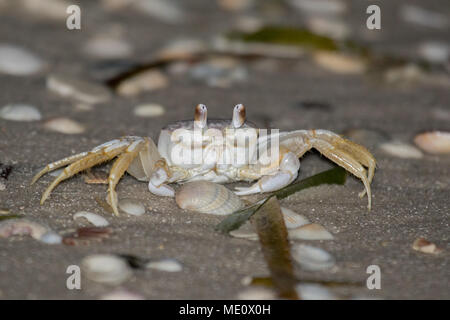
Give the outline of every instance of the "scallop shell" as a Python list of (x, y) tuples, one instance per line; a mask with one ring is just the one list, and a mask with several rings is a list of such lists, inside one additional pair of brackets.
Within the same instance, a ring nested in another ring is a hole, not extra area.
[(242, 208), (244, 204), (238, 196), (224, 186), (208, 181), (195, 181), (184, 184), (176, 194), (176, 202), (180, 208), (199, 212), (220, 215), (230, 214)]
[(417, 135), (414, 140), (415, 144), (423, 150), (428, 153), (433, 154), (446, 154), (450, 153), (450, 132), (436, 131), (431, 132), (427, 132)]

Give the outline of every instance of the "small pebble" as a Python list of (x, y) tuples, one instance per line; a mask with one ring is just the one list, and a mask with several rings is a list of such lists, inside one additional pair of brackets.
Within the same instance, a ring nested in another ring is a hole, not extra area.
[(182, 271), (182, 266), (179, 262), (174, 259), (163, 259), (158, 261), (154, 261), (147, 263), (146, 268), (152, 269), (169, 272), (178, 272)]
[(125, 289), (120, 288), (108, 293), (103, 295), (98, 299), (103, 300), (145, 300), (145, 299), (142, 295), (135, 293), (129, 291)]
[(144, 105), (139, 105), (134, 108), (134, 113), (136, 116), (143, 117), (157, 117), (162, 115), (165, 113), (165, 109), (163, 106), (156, 104), (142, 104)]
[(96, 254), (85, 257), (82, 261), (81, 265), (85, 275), (89, 279), (101, 283), (113, 285), (118, 285), (124, 282), (130, 278), (133, 274), (131, 269), (128, 265), (125, 260), (114, 255), (106, 254)]
[(84, 132), (85, 131), (85, 127), (79, 123), (75, 121), (68, 118), (62, 117), (58, 118), (56, 118), (49, 120), (44, 123), (44, 128), (48, 129), (48, 130), (57, 132), (65, 134), (80, 134)]
[(134, 199), (126, 198), (119, 200), (118, 206), (125, 213), (137, 216), (143, 215), (145, 213), (145, 209), (144, 205), (140, 202)]
[(42, 117), (41, 114), (37, 108), (33, 106), (24, 104), (9, 104), (0, 109), (0, 118), (7, 120), (18, 121), (36, 121), (41, 120)]
[(81, 211), (74, 214), (73, 219), (75, 220), (79, 218), (84, 218), (86, 219), (95, 226), (98, 227), (104, 227), (109, 225), (109, 222), (103, 217), (97, 214), (96, 214), (89, 212), (83, 211)]
[(430, 254), (437, 254), (443, 251), (441, 250), (443, 249), (437, 248), (435, 244), (429, 241), (424, 238), (419, 238), (414, 241), (412, 248), (417, 251)]
[(115, 37), (107, 36), (96, 36), (87, 42), (83, 50), (87, 54), (94, 57), (106, 59), (114, 59), (125, 58), (129, 56), (134, 52), (130, 44), (123, 40), (119, 39)]
[(428, 153), (433, 154), (450, 154), (450, 132), (436, 131), (427, 132), (417, 135), (414, 139), (415, 144), (421, 149)]
[(288, 229), (288, 238), (291, 240), (332, 240), (334, 239), (333, 235), (320, 224), (310, 223), (312, 224), (307, 224), (294, 229)]
[(92, 104), (101, 103), (110, 99), (111, 95), (108, 89), (102, 85), (91, 81), (80, 79), (70, 75), (62, 74), (52, 74), (47, 79), (47, 88), (52, 91), (64, 97), (68, 97), (73, 98), (85, 103)]
[(328, 289), (324, 286), (318, 284), (308, 283), (301, 283), (296, 286), (296, 290), (301, 300), (336, 300), (339, 298), (335, 295)]
[(314, 271), (328, 269), (335, 265), (335, 258), (331, 254), (324, 250), (320, 248), (307, 245), (303, 244), (299, 244), (292, 247), (291, 252), (293, 259), (305, 270), (310, 271)]
[(127, 79), (123, 81), (118, 85), (116, 90), (120, 95), (129, 97), (130, 96), (134, 96), (147, 91), (152, 91), (162, 89), (168, 86), (169, 81), (166, 75), (159, 71), (150, 69), (132, 76)]
[(6, 44), (0, 44), (0, 72), (3, 73), (19, 76), (24, 76), (34, 74), (42, 70), (44, 66), (44, 64), (42, 60), (30, 52), (24, 49), (17, 46)]
[(396, 141), (390, 141), (392, 142), (387, 142), (380, 145), (379, 148), (385, 152), (395, 157), (401, 158), (418, 159), (422, 158), (423, 157), (423, 153), (418, 149), (411, 145), (402, 142)]

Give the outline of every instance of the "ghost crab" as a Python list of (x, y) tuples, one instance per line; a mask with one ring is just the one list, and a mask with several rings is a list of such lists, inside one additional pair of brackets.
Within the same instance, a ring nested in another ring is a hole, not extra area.
[[(374, 174), (376, 163), (374, 157), (366, 148), (327, 130), (299, 130), (288, 132), (277, 132), (268, 136), (260, 136), (260, 130), (245, 120), (245, 107), (241, 104), (235, 105), (232, 120), (207, 120), (207, 107), (199, 103), (195, 109), (194, 121), (178, 121), (168, 125), (161, 130), (157, 147), (150, 137), (127, 136), (104, 143), (87, 152), (83, 152), (51, 163), (34, 176), (31, 185), (45, 174), (56, 169), (66, 166), (62, 173), (52, 182), (42, 195), (41, 204), (48, 198), (52, 190), (62, 181), (84, 170), (117, 157), (111, 168), (108, 180), (107, 199), (113, 209), (115, 215), (119, 215), (117, 206), (118, 200), (115, 188), (123, 174), (127, 172), (138, 180), (148, 182), (149, 191), (156, 195), (174, 197), (175, 193), (169, 183), (179, 183), (198, 180), (204, 180), (221, 183), (259, 180), (249, 187), (235, 188), (236, 195), (245, 195), (275, 191), (292, 183), (297, 177), (300, 166), (299, 159), (309, 150), (313, 148), (317, 150), (329, 159), (353, 174), (363, 182), (365, 189), (359, 194), (360, 198), (367, 194), (369, 211), (371, 207), (371, 184)], [(201, 151), (200, 161), (176, 161), (174, 151), (177, 147), (181, 151), (191, 149)], [(257, 150), (249, 153), (247, 159), (256, 160), (243, 163), (219, 161), (226, 156), (236, 156), (250, 149)], [(235, 141), (236, 132), (256, 130), (257, 139), (245, 140), (244, 145)], [(275, 160), (263, 165), (259, 160), (270, 154), (275, 155)], [(272, 145), (275, 137), (277, 142), (275, 153), (267, 151), (268, 145)], [(216, 139), (219, 134), (226, 132), (233, 132), (224, 139)]]

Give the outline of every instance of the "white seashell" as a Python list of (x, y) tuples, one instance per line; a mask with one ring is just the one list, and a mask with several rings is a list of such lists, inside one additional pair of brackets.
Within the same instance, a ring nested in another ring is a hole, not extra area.
[(146, 0), (144, 1), (134, 1), (133, 4), (138, 10), (164, 22), (169, 23), (176, 24), (184, 21), (186, 17), (183, 10), (177, 5), (173, 1), (163, 0)]
[(42, 235), (39, 240), (42, 242), (49, 244), (60, 244), (62, 241), (62, 237), (58, 234), (52, 231), (49, 231)]
[(446, 154), (450, 153), (450, 132), (436, 131), (427, 132), (417, 135), (414, 140), (415, 144), (420, 148), (426, 152), (432, 154)]
[(448, 44), (441, 42), (426, 42), (421, 44), (418, 50), (420, 55), (426, 60), (432, 63), (446, 63), (450, 56), (450, 47)]
[(139, 105), (134, 108), (134, 113), (136, 116), (143, 117), (157, 117), (162, 115), (165, 113), (165, 109), (163, 106), (156, 104), (142, 104), (144, 105)]
[(296, 286), (296, 290), (301, 300), (336, 300), (339, 298), (331, 292), (325, 287), (321, 285), (310, 283), (301, 283)]
[(292, 240), (333, 240), (334, 238), (332, 234), (328, 231), (320, 224), (310, 223), (312, 224), (307, 224), (294, 229), (288, 229), (288, 238)]
[(122, 283), (128, 279), (132, 276), (132, 272), (126, 261), (114, 255), (106, 254), (94, 254), (96, 255), (91, 255), (84, 258), (81, 263), (82, 268), (87, 278), (93, 281), (113, 285), (117, 285)]
[(145, 213), (145, 209), (144, 205), (140, 202), (134, 199), (125, 198), (120, 200), (118, 205), (121, 210), (128, 214), (139, 216)]
[(65, 134), (79, 134), (84, 132), (85, 131), (85, 127), (77, 122), (68, 118), (60, 117), (59, 118), (55, 118), (47, 121), (44, 123), (44, 128), (48, 129), (48, 130), (57, 132)]
[(288, 229), (293, 229), (310, 223), (310, 222), (306, 217), (295, 212), (285, 207), (281, 207), (281, 209), (286, 227)]
[(175, 198), (176, 202), (180, 208), (199, 212), (220, 215), (230, 214), (242, 208), (244, 205), (241, 199), (233, 192), (222, 185), (207, 181), (196, 181), (192, 182), (189, 182), (183, 185), (178, 191)]
[(242, 300), (272, 300), (276, 299), (276, 295), (274, 291), (270, 289), (262, 287), (253, 287), (255, 288), (250, 288), (246, 289), (238, 294), (237, 299)]
[(110, 92), (107, 88), (100, 84), (85, 80), (79, 79), (75, 77), (69, 75), (63, 74), (51, 74), (47, 79), (47, 88), (52, 91), (62, 96), (67, 97), (74, 98), (82, 102), (92, 104), (104, 102), (110, 99)]
[(43, 68), (44, 64), (40, 58), (29, 52), (19, 47), (12, 45), (4, 44), (0, 44), (0, 72), (9, 74), (13, 75), (22, 76), (33, 74), (39, 72)]
[(333, 256), (326, 251), (320, 248), (302, 244), (299, 244), (292, 247), (291, 252), (293, 259), (304, 269), (310, 271), (322, 270), (332, 268), (335, 264), (335, 260)]
[(139, 294), (131, 292), (125, 289), (120, 288), (108, 293), (103, 295), (98, 299), (103, 300), (145, 300), (145, 298)]
[(75, 220), (79, 218), (84, 218), (97, 227), (104, 227), (109, 225), (109, 223), (104, 217), (100, 216), (100, 215), (85, 211), (81, 211), (74, 214), (73, 219)]
[(0, 109), (0, 118), (7, 120), (20, 121), (34, 121), (41, 120), (42, 117), (40, 111), (33, 106), (22, 104), (9, 104)]
[(166, 75), (161, 72), (157, 70), (150, 69), (150, 70), (139, 73), (125, 80), (119, 84), (116, 90), (120, 95), (125, 96), (134, 96), (140, 94), (141, 92), (152, 91), (164, 88), (170, 83)]
[(413, 146), (408, 144), (396, 141), (390, 141), (392, 142), (387, 142), (380, 145), (380, 149), (389, 154), (396, 157), (401, 158), (419, 159), (423, 157), (423, 153), (419, 150)]
[(133, 52), (131, 45), (123, 40), (114, 37), (108, 36), (96, 36), (87, 42), (83, 50), (87, 54), (97, 58), (112, 59), (124, 58), (130, 56)]
[(0, 223), (0, 238), (6, 238), (13, 235), (29, 235), (35, 239), (49, 244), (56, 244), (61, 243), (62, 240), (60, 236), (48, 228), (42, 225), (32, 221), (25, 219), (9, 219)]
[(146, 268), (152, 269), (169, 272), (178, 272), (182, 271), (182, 266), (177, 260), (173, 259), (164, 259), (157, 261), (153, 261), (146, 264)]

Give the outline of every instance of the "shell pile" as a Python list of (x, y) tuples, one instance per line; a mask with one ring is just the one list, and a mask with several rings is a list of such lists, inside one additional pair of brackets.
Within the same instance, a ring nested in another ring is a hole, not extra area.
[(208, 181), (195, 181), (184, 184), (177, 193), (175, 198), (176, 202), (180, 208), (199, 212), (220, 215), (230, 214), (244, 207), (244, 204), (240, 198), (224, 186)]

